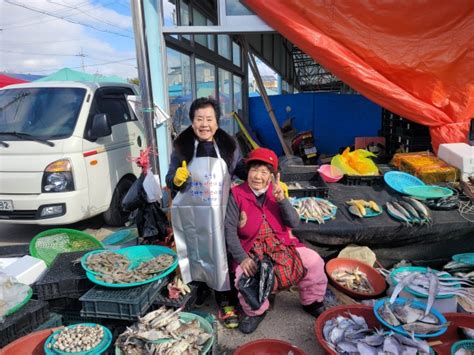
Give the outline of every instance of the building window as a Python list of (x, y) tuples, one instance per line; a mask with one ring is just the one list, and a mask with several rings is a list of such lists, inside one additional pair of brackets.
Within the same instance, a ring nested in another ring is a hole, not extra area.
[(196, 85), (196, 98), (204, 97), (208, 98), (209, 97), (216, 98), (216, 82), (215, 75), (216, 67), (213, 65), (205, 61), (196, 58), (195, 61)]
[(231, 41), (229, 36), (227, 35), (218, 35), (218, 54), (226, 58), (227, 59), (232, 60), (231, 51)]
[(175, 133), (179, 133), (189, 126), (190, 122), (188, 116), (189, 108), (193, 99), (192, 94), (190, 57), (184, 54), (169, 48), (167, 48), (168, 76), (168, 93), (170, 105), (170, 115)]
[(219, 94), (219, 102), (221, 107), (222, 115), (220, 122), (220, 127), (230, 134), (233, 134), (233, 120), (231, 116), (233, 102), (231, 88), (232, 83), (231, 78), (232, 76), (230, 72), (223, 69), (219, 68), (218, 72), (219, 84), (218, 92)]
[[(188, 3), (182, 0), (180, 2), (180, 25), (185, 26), (189, 26), (191, 25), (189, 7)], [(191, 35), (182, 35), (182, 38), (189, 40), (191, 39)]]
[(239, 67), (241, 67), (241, 49), (239, 45), (237, 43), (233, 42), (232, 43), (232, 58), (233, 64)]
[[(211, 21), (206, 18), (200, 11), (194, 8), (193, 9), (193, 25), (198, 26), (211, 26), (213, 25)], [(214, 39), (213, 35), (194, 35), (195, 42), (200, 44), (205, 47), (206, 47), (211, 50), (214, 50)]]

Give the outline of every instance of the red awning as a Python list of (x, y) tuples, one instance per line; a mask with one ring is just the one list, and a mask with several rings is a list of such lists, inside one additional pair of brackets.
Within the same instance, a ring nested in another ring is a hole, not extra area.
[(6, 75), (0, 74), (0, 88), (8, 85), (22, 83), (28, 82), (27, 81), (20, 79), (19, 79), (12, 77)]
[(433, 147), (436, 151), (440, 143), (455, 142), (467, 142), (470, 118), (474, 116), (474, 4), (473, 0), (395, 1), (373, 1), (365, 0), (339, 1), (317, 0), (244, 0), (246, 4), (267, 23), (323, 66), (353, 88), (371, 100), (395, 113), (430, 127)]

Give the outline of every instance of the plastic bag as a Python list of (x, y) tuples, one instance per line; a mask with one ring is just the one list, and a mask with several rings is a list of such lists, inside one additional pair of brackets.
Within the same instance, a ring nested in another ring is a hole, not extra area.
[(363, 176), (372, 175), (378, 175), (379, 171), (377, 165), (369, 158), (376, 157), (376, 155), (364, 149), (358, 149), (350, 153), (350, 149), (349, 147), (344, 150), (344, 152), (333, 157), (331, 161), (331, 165), (335, 166), (344, 172), (344, 174), (351, 175), (365, 175)]
[(265, 256), (262, 260), (257, 262), (257, 272), (253, 277), (248, 277), (243, 274), (240, 278), (238, 284), (238, 288), (245, 300), (252, 310), (256, 310), (260, 308), (263, 303), (268, 297), (273, 289), (275, 280), (273, 269), (273, 263), (269, 257)]
[(147, 202), (151, 203), (154, 202), (161, 200), (162, 196), (162, 192), (161, 187), (159, 180), (159, 175), (153, 175), (151, 168), (149, 168), (143, 182), (143, 188), (146, 194)]
[(143, 205), (146, 201), (146, 194), (143, 188), (143, 182), (146, 176), (142, 174), (132, 185), (124, 197), (122, 201), (122, 208), (126, 211), (131, 212)]

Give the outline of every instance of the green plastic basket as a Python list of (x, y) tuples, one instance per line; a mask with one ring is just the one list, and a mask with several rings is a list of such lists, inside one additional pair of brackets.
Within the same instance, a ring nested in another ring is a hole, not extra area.
[(451, 354), (454, 355), (459, 349), (463, 348), (472, 352), (474, 351), (474, 340), (461, 340), (463, 341), (458, 341), (453, 344), (451, 348)]
[(8, 310), (7, 311), (4, 316), (8, 316), (13, 314), (19, 310), (28, 303), (32, 296), (33, 292), (31, 288), (32, 287), (30, 287), (24, 299), (20, 303), (13, 307)]
[(428, 199), (434, 199), (448, 197), (453, 195), (453, 190), (445, 187), (428, 185), (420, 186), (409, 186), (404, 188), (403, 191), (407, 194), (417, 198)]
[(35, 236), (30, 243), (29, 250), (31, 255), (45, 261), (46, 265), (49, 267), (58, 254), (68, 252), (73, 252), (85, 250), (102, 249), (104, 248), (103, 244), (92, 236), (84, 232), (72, 229), (58, 228), (44, 231)]

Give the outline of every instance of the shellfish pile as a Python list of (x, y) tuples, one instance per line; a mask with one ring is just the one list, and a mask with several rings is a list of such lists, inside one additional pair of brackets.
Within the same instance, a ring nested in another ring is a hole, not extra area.
[(117, 338), (116, 344), (124, 354), (130, 355), (149, 354), (199, 354), (205, 344), (213, 335), (206, 332), (200, 325), (198, 320), (193, 320), (187, 323), (179, 317), (180, 310), (167, 309), (166, 307), (162, 307), (150, 313), (141, 318)]
[(54, 342), (47, 345), (48, 347), (59, 351), (71, 353), (89, 351), (97, 346), (102, 340), (104, 336), (104, 329), (98, 324), (94, 326), (78, 325), (73, 327), (65, 328), (53, 336)]

